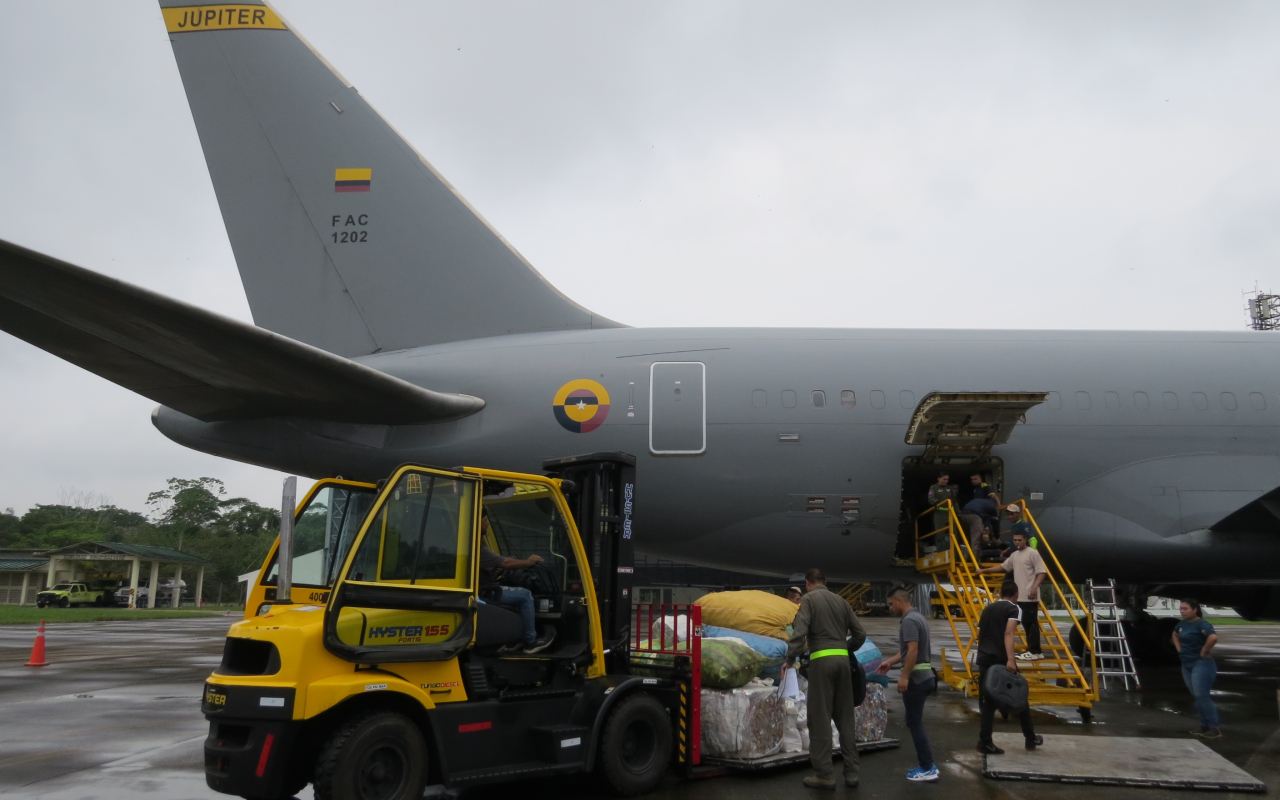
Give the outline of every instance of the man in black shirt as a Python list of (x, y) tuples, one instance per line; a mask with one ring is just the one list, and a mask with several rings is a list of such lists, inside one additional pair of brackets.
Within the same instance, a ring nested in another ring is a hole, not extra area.
[[(986, 607), (979, 620), (978, 655), (981, 727), (978, 748), (979, 752), (990, 754), (1001, 754), (1005, 751), (995, 745), (992, 738), (995, 704), (987, 697), (985, 687), (987, 672), (993, 666), (1003, 664), (1011, 672), (1017, 672), (1014, 643), (1017, 628), (1021, 621), (1021, 609), (1017, 603), (1018, 587), (1011, 579), (1003, 583), (1000, 590), (1001, 598)], [(1035, 734), (1029, 708), (1021, 711), (1020, 720), (1027, 750), (1033, 750), (1043, 743), (1043, 737)]]

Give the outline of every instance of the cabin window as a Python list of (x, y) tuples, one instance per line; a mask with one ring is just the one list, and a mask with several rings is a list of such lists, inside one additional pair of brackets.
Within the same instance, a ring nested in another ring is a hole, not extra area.
[(797, 393), (793, 390), (784, 390), (782, 393), (782, 404), (784, 408), (794, 408), (797, 404)]
[(910, 409), (914, 407), (914, 397), (913, 392), (906, 390), (902, 390), (899, 396), (900, 402), (900, 406), (905, 409)]
[(1249, 396), (1252, 407), (1256, 410), (1265, 410), (1266, 406), (1264, 395), (1258, 392), (1251, 392)]
[(1107, 391), (1104, 397), (1106, 407), (1110, 410), (1114, 411), (1118, 410), (1120, 406), (1120, 402), (1118, 393), (1113, 391)]
[(1061, 395), (1056, 390), (1048, 393), (1046, 402), (1049, 408), (1055, 410), (1061, 409), (1062, 405)]
[(1178, 399), (1176, 393), (1172, 392), (1164, 392), (1162, 396), (1164, 407), (1169, 410), (1174, 410), (1178, 409)]
[(1229, 410), (1237, 410), (1237, 400), (1235, 396), (1232, 392), (1223, 392), (1220, 396), (1220, 401), (1224, 409)]
[(1199, 410), (1206, 410), (1208, 405), (1207, 396), (1202, 392), (1192, 392), (1192, 398), (1193, 406)]
[(826, 404), (825, 392), (822, 390), (814, 390), (812, 393), (812, 403), (815, 408), (824, 408)]
[(873, 390), (871, 393), (871, 405), (873, 408), (880, 409), (884, 408), (885, 404), (885, 395), (883, 391), (879, 390)]
[(856, 399), (855, 392), (851, 390), (842, 390), (840, 394), (840, 403), (843, 408), (851, 409), (856, 406)]
[(1076, 394), (1076, 404), (1078, 409), (1083, 410), (1089, 410), (1091, 407), (1091, 398), (1089, 392), (1085, 391), (1078, 391)]
[(767, 404), (767, 396), (765, 390), (757, 389), (752, 392), (752, 406), (755, 408), (765, 408)]
[(1150, 406), (1149, 398), (1146, 392), (1138, 391), (1133, 393), (1134, 407), (1140, 410), (1148, 410)]

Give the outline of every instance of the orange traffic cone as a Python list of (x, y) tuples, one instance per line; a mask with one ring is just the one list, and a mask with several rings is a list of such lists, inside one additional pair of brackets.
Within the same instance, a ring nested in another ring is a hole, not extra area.
[(42, 619), (37, 633), (30, 659), (25, 665), (28, 666), (43, 666), (48, 665), (45, 656), (45, 623)]

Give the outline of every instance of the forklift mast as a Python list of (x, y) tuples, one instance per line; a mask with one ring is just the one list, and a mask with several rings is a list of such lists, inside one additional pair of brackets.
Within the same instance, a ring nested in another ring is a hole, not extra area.
[(603, 643), (611, 667), (625, 665), (630, 637), (630, 617), (634, 576), (633, 525), (636, 457), (623, 452), (604, 452), (547, 460), (542, 464), (544, 471), (573, 484), (562, 487), (588, 557), (601, 619)]

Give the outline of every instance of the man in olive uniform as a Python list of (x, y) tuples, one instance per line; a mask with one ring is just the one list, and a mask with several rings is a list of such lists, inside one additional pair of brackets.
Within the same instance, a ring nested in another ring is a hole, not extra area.
[(833, 720), (840, 736), (845, 782), (848, 787), (858, 786), (859, 758), (856, 748), (855, 708), (850, 655), (866, 641), (866, 636), (851, 606), (844, 599), (827, 589), (823, 573), (817, 567), (807, 571), (805, 578), (807, 592), (803, 597), (794, 623), (789, 655), (792, 659), (807, 650), (809, 654), (807, 706), (811, 762), (817, 775), (805, 777), (803, 782), (807, 787), (834, 789), (831, 728)]
[[(956, 503), (958, 496), (958, 486), (949, 483), (949, 473), (943, 472), (937, 478), (937, 482), (928, 489), (927, 500), (929, 506), (936, 506), (944, 501), (950, 500), (957, 513), (959, 509)], [(946, 508), (933, 511), (933, 530), (946, 529), (949, 525), (949, 512)], [(940, 551), (947, 549), (949, 541), (948, 533), (944, 532), (934, 537), (929, 541)]]

